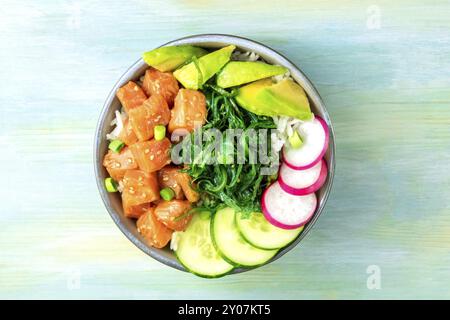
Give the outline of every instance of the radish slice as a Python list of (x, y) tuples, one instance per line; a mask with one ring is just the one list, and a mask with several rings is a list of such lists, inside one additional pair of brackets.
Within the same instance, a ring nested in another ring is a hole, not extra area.
[(326, 162), (322, 157), (322, 160), (312, 167), (308, 169), (302, 170), (296, 170), (291, 168), (284, 163), (281, 166), (279, 175), (278, 180), (281, 188), (288, 193), (294, 195), (306, 195), (315, 192), (320, 189), (326, 180), (328, 172)]
[(319, 162), (324, 155), (327, 149), (329, 141), (329, 130), (327, 125), (323, 119), (317, 116), (316, 116), (314, 120), (305, 122), (299, 126), (298, 131), (303, 141), (303, 145), (297, 149), (286, 147), (283, 148), (283, 159), (286, 164), (293, 169), (302, 170), (310, 168)]
[(285, 229), (293, 229), (301, 227), (309, 221), (314, 214), (317, 204), (317, 199), (315, 194), (313, 193), (303, 196), (298, 196), (292, 195), (282, 190), (279, 183), (275, 182), (267, 189), (265, 191), (262, 197), (262, 212), (268, 221), (275, 226)]

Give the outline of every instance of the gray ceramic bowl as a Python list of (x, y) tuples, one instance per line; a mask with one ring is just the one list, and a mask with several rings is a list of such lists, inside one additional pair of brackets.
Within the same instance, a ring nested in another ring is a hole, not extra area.
[[(325, 157), (329, 167), (329, 173), (326, 183), (317, 194), (319, 202), (318, 207), (313, 217), (298, 238), (288, 246), (279, 251), (275, 257), (269, 263), (277, 259), (293, 248), (304, 238), (318, 218), (324, 207), (330, 192), (334, 175), (335, 165), (335, 148), (333, 131), (329, 115), (319, 94), (307, 77), (289, 60), (274, 50), (260, 43), (240, 37), (230, 35), (210, 34), (191, 36), (172, 41), (162, 46), (189, 44), (213, 49), (232, 44), (242, 51), (252, 51), (258, 53), (266, 62), (286, 66), (290, 71), (292, 76), (304, 89), (307, 93), (314, 113), (322, 117), (328, 125), (330, 133), (329, 147)], [(106, 133), (111, 131), (110, 123), (114, 117), (114, 111), (120, 109), (120, 104), (115, 95), (116, 90), (130, 80), (137, 80), (148, 67), (143, 60), (140, 59), (125, 72), (112, 89), (103, 106), (95, 133), (94, 152), (94, 163), (96, 179), (100, 194), (109, 213), (116, 224), (129, 240), (133, 242), (138, 248), (157, 260), (171, 267), (184, 271), (184, 267), (179, 263), (173, 253), (168, 249), (158, 249), (148, 246), (136, 229), (135, 221), (124, 217), (119, 194), (106, 192), (103, 182), (108, 175), (102, 164), (102, 160), (107, 150)], [(238, 268), (231, 273), (239, 273), (250, 269)]]

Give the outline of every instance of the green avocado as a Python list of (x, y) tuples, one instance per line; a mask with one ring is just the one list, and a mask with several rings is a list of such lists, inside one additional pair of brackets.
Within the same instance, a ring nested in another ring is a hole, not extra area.
[(309, 120), (313, 118), (313, 113), (311, 112), (309, 102), (305, 92), (301, 86), (289, 79), (285, 79), (275, 84), (269, 79), (263, 79), (242, 87), (239, 89), (236, 100), (240, 106), (258, 115), (275, 116), (281, 115), (288, 116), (304, 120)]
[(181, 65), (192, 59), (194, 56), (198, 58), (208, 53), (207, 51), (201, 48), (193, 46), (187, 45), (181, 45), (179, 46), (170, 46), (162, 47), (146, 52), (142, 56), (143, 60), (149, 65), (162, 72), (171, 71), (175, 69)]
[(277, 114), (271, 108), (263, 102), (256, 98), (262, 90), (269, 87), (273, 85), (271, 78), (266, 78), (249, 84), (240, 88), (235, 98), (238, 104), (243, 108), (249, 111), (259, 115), (273, 116)]
[(221, 69), (230, 59), (231, 55), (235, 48), (235, 45), (230, 45), (203, 56), (196, 61), (194, 61), (180, 68), (173, 73), (176, 78), (185, 88), (192, 89), (197, 89)]
[(221, 70), (217, 76), (217, 85), (223, 88), (228, 88), (233, 86), (237, 86), (242, 84), (252, 82), (261, 79), (286, 73), (289, 70), (286, 68), (281, 66), (266, 64), (268, 63), (257, 62), (231, 61), (225, 65), (225, 67)]

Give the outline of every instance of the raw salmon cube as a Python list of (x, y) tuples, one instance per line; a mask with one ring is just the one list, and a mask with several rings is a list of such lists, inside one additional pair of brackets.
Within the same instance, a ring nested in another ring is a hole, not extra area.
[(127, 170), (134, 169), (138, 169), (138, 164), (135, 159), (131, 151), (128, 147), (124, 147), (119, 153), (114, 152), (110, 150), (108, 152), (104, 157), (103, 166), (105, 167), (109, 174), (114, 180), (119, 181), (123, 178)]
[(195, 186), (195, 184), (193, 183), (191, 178), (187, 173), (183, 172), (178, 172), (177, 177), (177, 181), (179, 186), (180, 185), (182, 189), (184, 194), (189, 202), (196, 202), (199, 200), (200, 196), (198, 192), (194, 190)]
[(124, 211), (124, 215), (128, 218), (130, 218), (137, 219), (148, 211), (152, 206), (150, 203), (144, 203), (144, 204), (132, 206), (123, 206)]
[(158, 204), (155, 209), (154, 213), (157, 219), (170, 229), (177, 231), (184, 231), (192, 216), (191, 214), (187, 214), (191, 207), (191, 203), (186, 200), (172, 200), (170, 201), (163, 201)]
[(196, 127), (200, 127), (204, 125), (207, 117), (206, 100), (204, 94), (196, 90), (184, 89), (180, 89), (175, 99), (174, 107), (171, 111), (171, 118), (168, 126), (168, 130), (171, 134), (175, 129), (183, 129), (192, 132)]
[(169, 122), (170, 118), (170, 111), (166, 102), (161, 95), (155, 94), (149, 98), (140, 106), (129, 111), (129, 118), (131, 126), (137, 137), (140, 141), (145, 141), (153, 137), (154, 133), (154, 127), (157, 125), (162, 125), (166, 126)]
[(155, 173), (148, 173), (141, 170), (128, 170), (125, 174), (123, 181), (123, 185), (122, 200), (124, 209), (134, 206), (152, 202), (160, 199), (159, 188), (156, 175)]
[(121, 103), (126, 112), (141, 105), (147, 98), (143, 90), (133, 81), (129, 81), (129, 82), (117, 90), (116, 95)]
[(126, 145), (130, 145), (135, 143), (139, 140), (138, 139), (132, 128), (131, 124), (128, 118), (126, 119), (125, 119), (123, 124), (124, 126), (120, 133), (118, 137), (118, 139), (125, 143)]
[(142, 235), (148, 245), (158, 248), (163, 248), (170, 242), (173, 231), (157, 220), (154, 214), (154, 208), (149, 208), (137, 221), (137, 228), (138, 232)]
[(168, 187), (172, 189), (174, 191), (175, 195), (175, 199), (182, 200), (185, 198), (184, 195), (181, 185), (178, 183), (177, 176), (179, 172), (179, 168), (172, 166), (167, 166), (158, 171), (158, 179), (159, 185), (161, 189)]
[(159, 141), (153, 139), (149, 141), (141, 142), (136, 143), (130, 146), (130, 148), (137, 162), (140, 169), (149, 173), (158, 171), (165, 166), (170, 163), (170, 150), (171, 144), (168, 138), (164, 138), (163, 140)]
[(149, 96), (151, 96), (155, 94), (159, 94), (163, 96), (169, 106), (172, 106), (179, 89), (179, 85), (175, 77), (169, 72), (161, 72), (153, 68), (149, 68), (145, 73), (143, 82), (142, 87), (145, 93)]

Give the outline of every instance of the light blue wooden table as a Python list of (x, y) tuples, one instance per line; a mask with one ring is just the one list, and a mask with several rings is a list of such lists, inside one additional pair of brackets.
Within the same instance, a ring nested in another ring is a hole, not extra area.
[[(186, 0), (134, 1), (26, 1), (0, 0), (0, 175), (2, 182), (0, 186), (0, 298), (279, 298), (450, 298), (450, 5), (448, 1), (251, 1)], [(93, 175), (92, 152), (94, 128), (104, 99), (119, 76), (145, 51), (170, 40), (187, 35), (212, 32), (235, 34), (258, 40), (281, 51), (301, 67), (316, 85), (323, 97), (333, 120), (337, 144), (337, 169), (333, 191), (323, 214), (310, 234), (296, 249), (274, 263), (251, 272), (215, 280), (205, 280), (166, 267), (148, 257), (132, 245), (114, 225), (99, 198)]]

